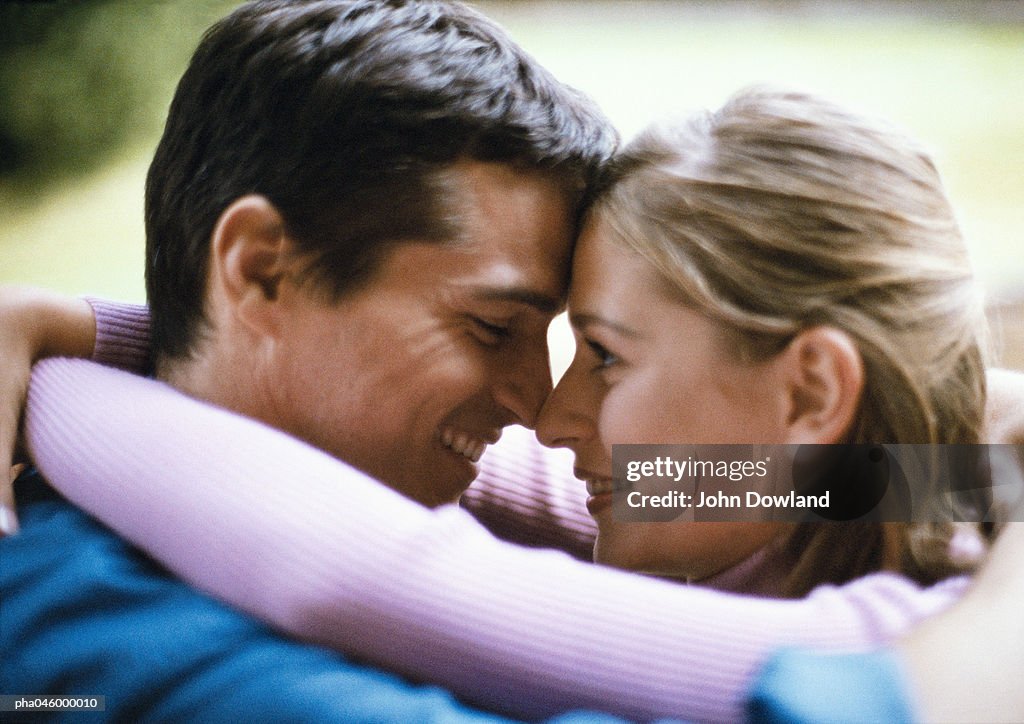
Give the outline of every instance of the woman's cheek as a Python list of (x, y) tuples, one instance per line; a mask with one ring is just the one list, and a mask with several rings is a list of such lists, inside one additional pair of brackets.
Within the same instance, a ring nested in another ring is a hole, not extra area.
[(630, 393), (629, 384), (613, 386), (605, 396), (599, 418), (599, 434), (610, 455), (612, 444), (640, 444), (647, 442), (644, 438), (644, 414), (643, 403)]

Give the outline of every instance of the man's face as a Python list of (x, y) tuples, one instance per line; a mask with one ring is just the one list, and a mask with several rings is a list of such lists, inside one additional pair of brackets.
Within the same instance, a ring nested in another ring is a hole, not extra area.
[(517, 423), (532, 427), (551, 386), (546, 337), (547, 327), (563, 302), (571, 255), (572, 227), (566, 196), (547, 178), (496, 164), (464, 163), (455, 167), (456, 208), (462, 211), (464, 239), (450, 244), (402, 242), (387, 254), (373, 278), (332, 306), (311, 292), (301, 294), (263, 379), (274, 410), (269, 421), (365, 471), (426, 505), (455, 501), (476, 476), (476, 462), (487, 444), (495, 442), (504, 426)]

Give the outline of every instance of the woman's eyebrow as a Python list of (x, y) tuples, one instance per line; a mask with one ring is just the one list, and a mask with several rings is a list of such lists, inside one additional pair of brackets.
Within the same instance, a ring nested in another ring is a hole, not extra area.
[(642, 337), (640, 332), (632, 328), (618, 322), (612, 321), (595, 314), (584, 312), (577, 313), (570, 311), (569, 316), (570, 323), (574, 328), (583, 329), (589, 326), (599, 326), (610, 329), (623, 336), (633, 339)]

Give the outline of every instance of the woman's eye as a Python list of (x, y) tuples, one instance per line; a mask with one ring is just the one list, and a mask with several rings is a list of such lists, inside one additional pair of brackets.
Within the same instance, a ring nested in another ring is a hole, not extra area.
[(602, 345), (592, 340), (586, 340), (586, 343), (597, 358), (599, 363), (598, 366), (599, 369), (606, 369), (611, 367), (619, 362), (619, 358)]
[(510, 332), (510, 327), (500, 324), (496, 324), (477, 317), (473, 317), (472, 321), (485, 335), (490, 341), (496, 342), (500, 341), (508, 336)]

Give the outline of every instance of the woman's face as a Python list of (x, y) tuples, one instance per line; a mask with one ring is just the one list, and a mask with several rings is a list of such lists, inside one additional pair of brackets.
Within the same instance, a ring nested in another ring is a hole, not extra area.
[(721, 326), (671, 297), (652, 265), (634, 253), (615, 245), (599, 220), (586, 226), (576, 247), (568, 306), (577, 346), (574, 360), (542, 409), (536, 432), (545, 445), (571, 448), (576, 456), (575, 476), (586, 482), (589, 494), (587, 507), (599, 526), (594, 560), (617, 567), (697, 580), (715, 574), (745, 559), (778, 534), (777, 523), (615, 522), (611, 516), (611, 447), (613, 443), (661, 444), (772, 443), (782, 441), (781, 407), (772, 392), (776, 374), (772, 360), (754, 363), (739, 361), (726, 344)]

